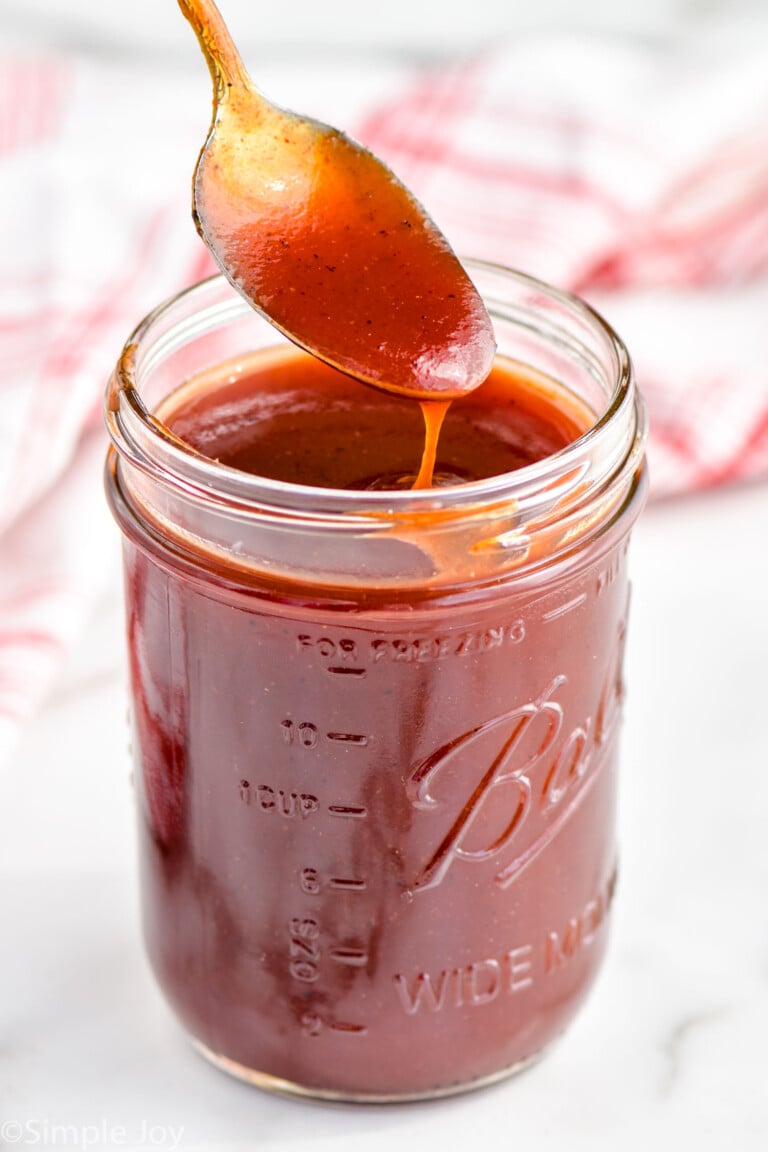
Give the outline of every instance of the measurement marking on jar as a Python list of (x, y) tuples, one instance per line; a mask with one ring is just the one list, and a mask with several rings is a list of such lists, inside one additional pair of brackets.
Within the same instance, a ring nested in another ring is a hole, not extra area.
[(344, 818), (361, 819), (367, 818), (368, 814), (367, 808), (362, 806), (342, 805), (329, 805), (328, 810), (331, 815)]
[(332, 1030), (351, 1035), (363, 1036), (367, 1034), (368, 1030), (367, 1026), (346, 1022), (338, 1021), (329, 1023), (328, 1027)]
[[(307, 895), (318, 895), (322, 890), (324, 882), (321, 875), (315, 867), (306, 867), (301, 870), (299, 878), (300, 887)], [(327, 886), (331, 889), (345, 891), (364, 891), (368, 885), (364, 879), (341, 877), (330, 877), (327, 882)]]
[(338, 947), (330, 950), (329, 955), (331, 959), (340, 964), (355, 967), (365, 967), (368, 962), (368, 954), (364, 950), (345, 947)]
[(318, 798), (311, 794), (274, 788), (266, 784), (252, 785), (246, 780), (240, 780), (238, 787), (239, 798), (244, 805), (253, 806), (265, 813), (275, 814), (287, 819), (299, 817), (303, 820), (307, 819), (319, 810), (320, 802)]
[(349, 745), (365, 747), (369, 743), (369, 739), (366, 735), (338, 732), (330, 732), (326, 734), (326, 739), (331, 742), (335, 742)]
[(319, 977), (318, 966), (320, 959), (318, 940), (320, 933), (319, 923), (314, 919), (294, 917), (290, 921), (288, 930), (289, 940), (289, 971), (293, 978), (304, 983), (314, 983)]
[[(287, 717), (280, 724), (284, 741), (288, 745), (298, 744), (308, 749), (316, 749), (320, 739), (320, 732), (317, 725), (307, 722), (298, 723)], [(337, 731), (325, 732), (325, 739), (330, 742), (353, 746), (366, 747), (371, 739), (365, 734)]]
[(290, 745), (296, 742), (307, 748), (313, 748), (317, 746), (318, 740), (318, 728), (313, 724), (305, 722), (297, 725), (292, 719), (286, 719), (280, 722), (285, 742)]
[(365, 1036), (369, 1030), (366, 1025), (348, 1021), (332, 1020), (326, 1020), (318, 1014), (313, 1012), (307, 1012), (301, 1019), (302, 1030), (307, 1037), (316, 1037), (322, 1033), (324, 1028), (352, 1036)]
[(326, 669), (328, 673), (336, 675), (350, 676), (360, 678), (365, 677), (367, 673), (367, 669), (363, 668), (351, 668), (336, 666), (331, 666)]
[(542, 619), (545, 623), (558, 619), (580, 606), (587, 600), (587, 593), (583, 593), (578, 596), (553, 610), (543, 614)]

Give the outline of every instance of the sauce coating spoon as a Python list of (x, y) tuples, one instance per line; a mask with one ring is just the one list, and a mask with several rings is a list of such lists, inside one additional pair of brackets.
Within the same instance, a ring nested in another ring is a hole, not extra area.
[(441, 232), (406, 188), (380, 160), (341, 131), (274, 106), (255, 88), (213, 0), (179, 0), (179, 5), (195, 31), (212, 75), (214, 95), (212, 124), (197, 163), (193, 184), (193, 213), (198, 230), (226, 277), (271, 323), (310, 353), (368, 384), (423, 401), (447, 402), (477, 387), (489, 373), (495, 349), (492, 325), (483, 301)]

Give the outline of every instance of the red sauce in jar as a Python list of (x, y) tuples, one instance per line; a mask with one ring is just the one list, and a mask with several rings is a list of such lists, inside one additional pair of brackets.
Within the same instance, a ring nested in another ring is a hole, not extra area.
[[(436, 1094), (490, 1079), (532, 1058), (565, 1027), (587, 991), (601, 960), (615, 871), (613, 828), (615, 743), (626, 598), (624, 550), (609, 533), (560, 578), (435, 591), (329, 589), (263, 572), (244, 578), (237, 561), (180, 551), (125, 516), (128, 620), (141, 819), (144, 918), (148, 950), (163, 989), (192, 1036), (219, 1064), (256, 1082), (340, 1096), (382, 1099)], [(175, 433), (221, 463), (291, 482), (362, 488), (413, 471), (423, 433), (412, 404), (371, 390), (361, 408), (360, 386), (293, 350), (256, 357), (237, 372), (227, 364), (179, 389), (160, 410)], [(584, 428), (588, 412), (553, 382), (501, 361), (486, 384), (448, 412), (437, 470), (472, 480), (556, 452)]]

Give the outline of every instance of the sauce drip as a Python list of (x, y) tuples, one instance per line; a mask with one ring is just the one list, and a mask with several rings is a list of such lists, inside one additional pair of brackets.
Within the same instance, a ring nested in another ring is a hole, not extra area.
[[(340, 131), (274, 106), (253, 86), (216, 5), (209, 0), (179, 0), (180, 7), (196, 32), (215, 84), (213, 122), (194, 175), (194, 213), (198, 230), (230, 282), (283, 333), (312, 354), (365, 383), (430, 404), (447, 402), (476, 388), (490, 372), (495, 347), (492, 325), (483, 301), (443, 235), (408, 190), (380, 160)], [(440, 423), (439, 408), (423, 407), (427, 436), (418, 486), (428, 486)]]
[[(290, 345), (281, 345), (217, 367), (191, 379), (166, 398), (157, 414), (176, 436), (202, 454), (226, 466), (281, 482), (335, 489), (383, 490), (421, 486), (415, 470), (424, 436), (418, 409), (406, 398), (369, 389), (361, 390), (354, 380)], [(436, 485), (471, 483), (530, 465), (559, 451), (585, 431), (594, 416), (552, 380), (506, 358), (498, 357), (487, 380), (475, 391), (449, 404), (435, 404), (431, 410), (442, 424), (439, 451), (427, 466), (434, 467)]]

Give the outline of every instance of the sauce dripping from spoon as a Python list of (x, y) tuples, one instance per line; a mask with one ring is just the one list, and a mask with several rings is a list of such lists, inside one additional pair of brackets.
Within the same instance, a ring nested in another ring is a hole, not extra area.
[(193, 212), (198, 231), (228, 279), (274, 326), (313, 355), (365, 383), (421, 402), (427, 432), (424, 455), (414, 487), (430, 486), (439, 430), (450, 401), (476, 388), (489, 373), (496, 348), (491, 323), (482, 300), (447, 241), (413, 196), (382, 162), (362, 146), (335, 129), (273, 105), (254, 86), (213, 0), (179, 0), (180, 7), (195, 31), (212, 75), (214, 93), (212, 125), (196, 166), (193, 183)]

